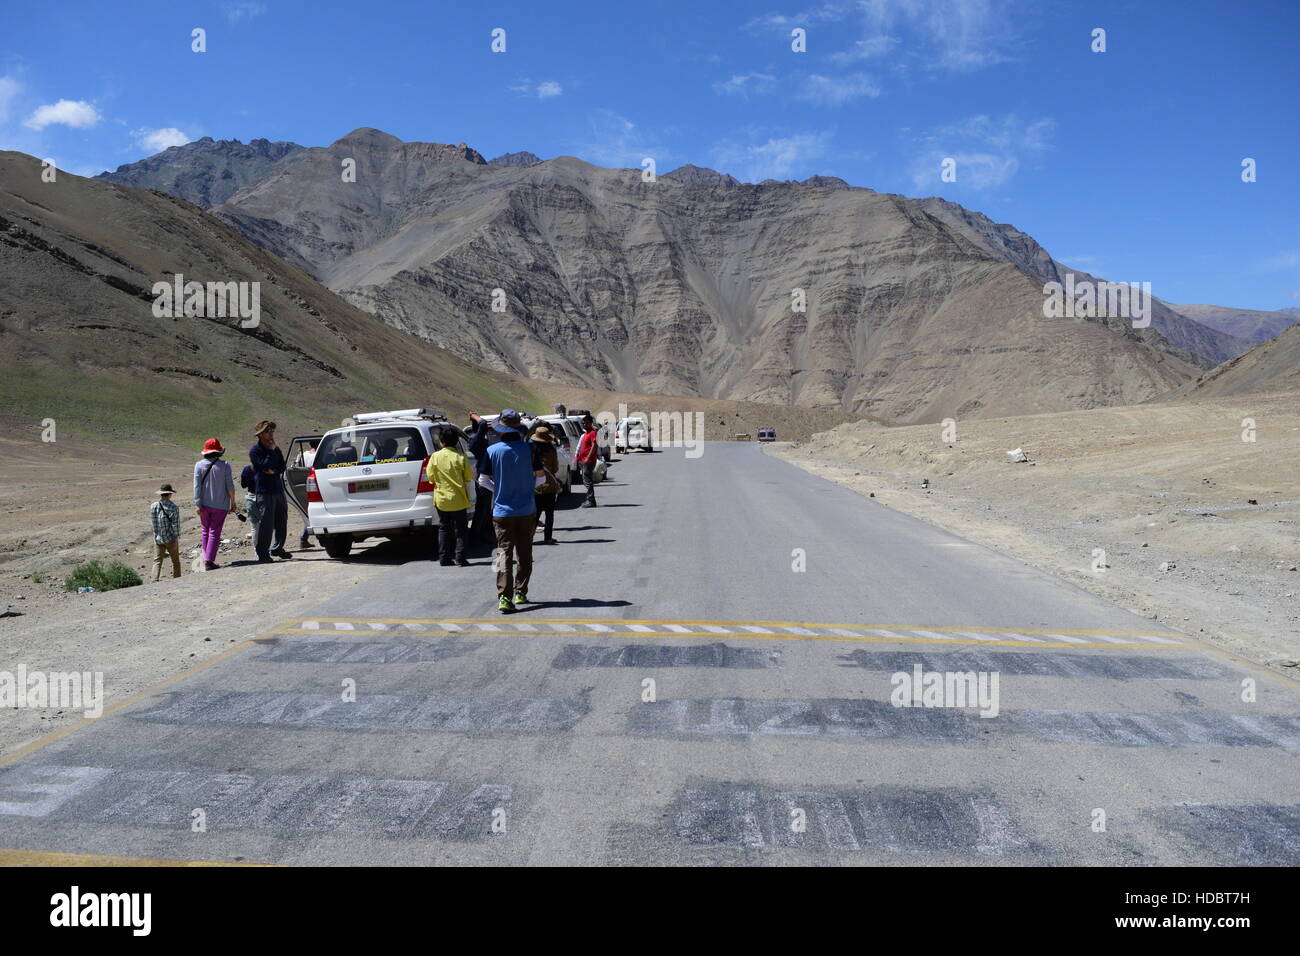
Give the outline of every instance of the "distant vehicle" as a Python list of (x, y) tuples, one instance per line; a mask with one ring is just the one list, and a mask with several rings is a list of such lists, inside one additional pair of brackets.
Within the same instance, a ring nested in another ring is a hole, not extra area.
[(614, 453), (627, 453), (633, 448), (639, 448), (649, 452), (653, 452), (653, 443), (649, 427), (641, 417), (628, 417), (616, 423), (614, 433)]
[[(431, 542), (439, 521), (433, 503), (433, 487), (424, 476), (429, 457), (440, 448), (440, 433), (450, 428), (458, 437), (457, 447), (468, 454), (464, 433), (439, 413), (419, 408), (358, 414), (324, 435), (293, 438), (286, 456), (287, 468), (283, 479), (288, 498), (306, 518), (309, 534), (315, 535), (331, 558), (345, 559), (355, 542), (377, 537), (395, 539), (421, 534)], [(305, 466), (303, 454), (312, 440), (319, 443), (312, 466)]]
[(757, 440), (760, 442), (771, 442), (776, 440), (776, 430), (772, 427), (761, 427), (757, 429)]

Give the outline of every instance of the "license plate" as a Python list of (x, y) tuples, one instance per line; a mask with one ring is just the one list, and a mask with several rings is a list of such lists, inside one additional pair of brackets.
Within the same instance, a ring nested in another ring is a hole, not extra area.
[(376, 480), (353, 482), (348, 482), (348, 493), (350, 494), (380, 491), (387, 491), (389, 488), (389, 479), (383, 479), (381, 480)]

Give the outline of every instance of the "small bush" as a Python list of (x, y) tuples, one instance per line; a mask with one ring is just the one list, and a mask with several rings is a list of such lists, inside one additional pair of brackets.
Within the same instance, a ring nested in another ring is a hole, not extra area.
[(142, 585), (143, 581), (133, 569), (118, 561), (102, 562), (98, 560), (91, 560), (78, 565), (66, 580), (65, 590), (74, 591), (81, 587), (91, 587), (99, 591), (107, 591), (115, 589)]

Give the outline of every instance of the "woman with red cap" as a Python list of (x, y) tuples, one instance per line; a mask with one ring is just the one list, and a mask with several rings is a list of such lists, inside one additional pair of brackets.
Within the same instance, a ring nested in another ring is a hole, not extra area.
[(220, 545), (222, 528), (228, 513), (237, 511), (234, 478), (229, 464), (221, 459), (224, 449), (218, 439), (212, 438), (205, 443), (201, 459), (196, 463), (193, 480), (194, 503), (199, 515), (202, 528), (202, 550), (205, 571), (218, 568), (215, 559)]

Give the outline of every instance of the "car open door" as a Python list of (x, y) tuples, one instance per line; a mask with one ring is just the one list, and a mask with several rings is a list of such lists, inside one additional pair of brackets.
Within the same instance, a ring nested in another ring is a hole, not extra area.
[(308, 515), (308, 505), (306, 495), (306, 480), (310, 468), (308, 454), (314, 455), (314, 447), (319, 445), (322, 436), (305, 436), (293, 438), (289, 446), (285, 457), (286, 469), (283, 475), (283, 483), (288, 499), (302, 514), (305, 520)]

